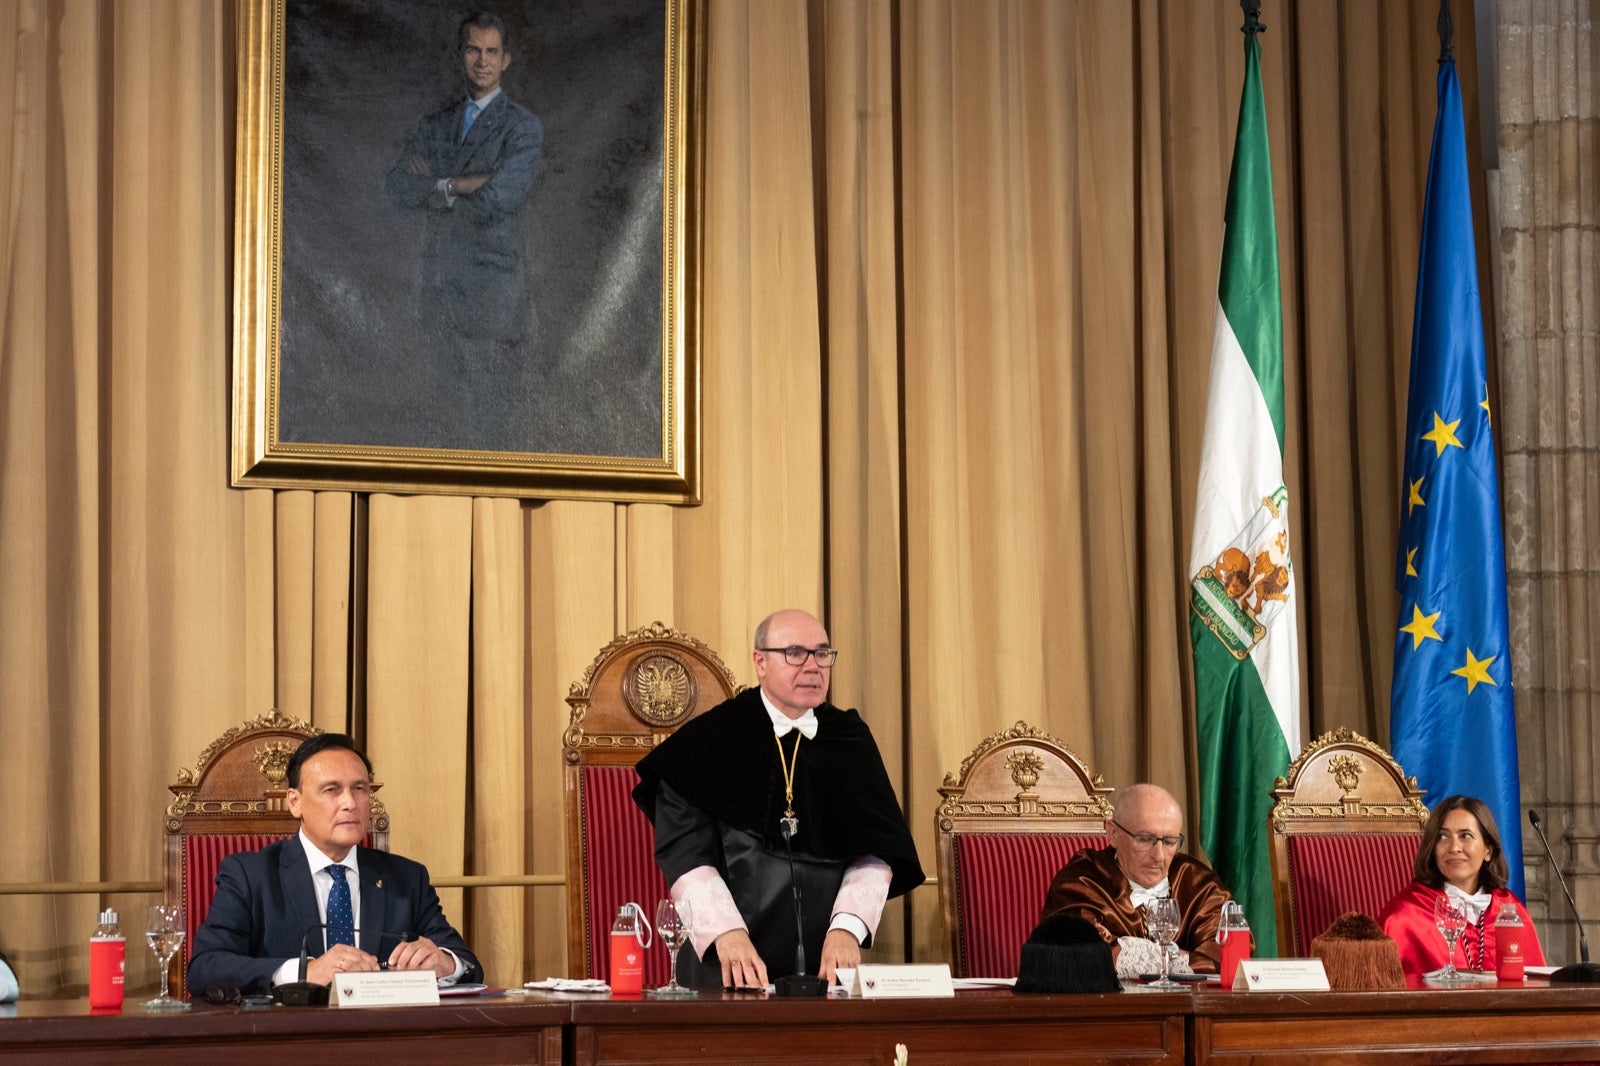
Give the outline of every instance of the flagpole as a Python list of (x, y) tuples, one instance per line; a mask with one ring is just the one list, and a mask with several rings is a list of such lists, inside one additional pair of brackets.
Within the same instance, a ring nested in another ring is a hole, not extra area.
[(1260, 21), (1261, 0), (1240, 0), (1240, 4), (1245, 16), (1245, 22), (1240, 31), (1253, 38), (1267, 29), (1266, 25)]

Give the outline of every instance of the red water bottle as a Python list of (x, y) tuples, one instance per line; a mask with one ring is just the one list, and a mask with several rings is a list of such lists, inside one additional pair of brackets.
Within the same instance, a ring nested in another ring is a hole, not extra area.
[(638, 904), (629, 902), (622, 905), (612, 927), (610, 941), (610, 971), (609, 982), (612, 996), (642, 996), (644, 950), (649, 947), (652, 939), (651, 929)]
[(1507, 902), (1502, 905), (1495, 922), (1496, 954), (1496, 975), (1498, 980), (1504, 982), (1522, 982), (1525, 978), (1525, 961), (1523, 953), (1525, 929), (1514, 904)]
[(1223, 904), (1217, 938), (1221, 951), (1219, 973), (1222, 988), (1232, 990), (1240, 963), (1252, 957), (1252, 935), (1240, 904), (1231, 899)]
[(100, 913), (99, 923), (90, 943), (89, 1002), (92, 1010), (120, 1010), (124, 1001), (125, 973), (125, 939), (119, 929), (117, 912), (112, 908)]

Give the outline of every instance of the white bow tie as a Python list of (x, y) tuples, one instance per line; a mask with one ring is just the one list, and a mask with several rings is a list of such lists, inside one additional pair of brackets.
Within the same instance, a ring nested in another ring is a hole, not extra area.
[(780, 719), (774, 719), (774, 730), (777, 737), (781, 738), (791, 731), (797, 730), (807, 739), (814, 739), (818, 726), (817, 719), (813, 710), (808, 710), (798, 719), (790, 719), (785, 716)]
[(1169, 879), (1164, 879), (1158, 885), (1148, 888), (1136, 885), (1131, 885), (1131, 902), (1134, 907), (1138, 908), (1153, 900), (1167, 898), (1169, 891)]

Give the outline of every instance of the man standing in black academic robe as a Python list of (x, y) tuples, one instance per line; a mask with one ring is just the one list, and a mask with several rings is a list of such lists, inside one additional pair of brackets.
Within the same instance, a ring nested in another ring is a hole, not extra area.
[[(680, 953), (680, 981), (701, 986), (759, 987), (796, 971), (796, 926), (792, 882), (801, 885), (805, 959), (828, 982), (837, 968), (854, 968), (870, 942), (887, 899), (909, 891), (925, 880), (910, 833), (873, 737), (858, 713), (825, 703), (836, 654), (821, 623), (807, 612), (786, 609), (766, 618), (756, 629), (753, 659), (759, 684), (688, 722), (637, 765), (641, 780), (633, 798), (656, 828), (656, 857), (674, 898), (691, 901), (694, 955)], [(785, 848), (785, 820), (793, 834), (794, 878)]]

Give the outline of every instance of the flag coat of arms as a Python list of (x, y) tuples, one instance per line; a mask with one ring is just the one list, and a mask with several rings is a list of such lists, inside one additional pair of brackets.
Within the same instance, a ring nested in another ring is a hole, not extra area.
[(1299, 683), (1294, 566), (1289, 542), (1288, 497), (1283, 470), (1284, 416), (1281, 302), (1269, 148), (1256, 34), (1247, 31), (1245, 75), (1227, 201), (1207, 409), (1190, 558), (1190, 626), (1194, 665), (1201, 804), (1200, 837), (1208, 858), (1244, 908), (1261, 955), (1277, 954), (1267, 826), (1274, 780), (1287, 771), (1291, 751), (1299, 750)]

